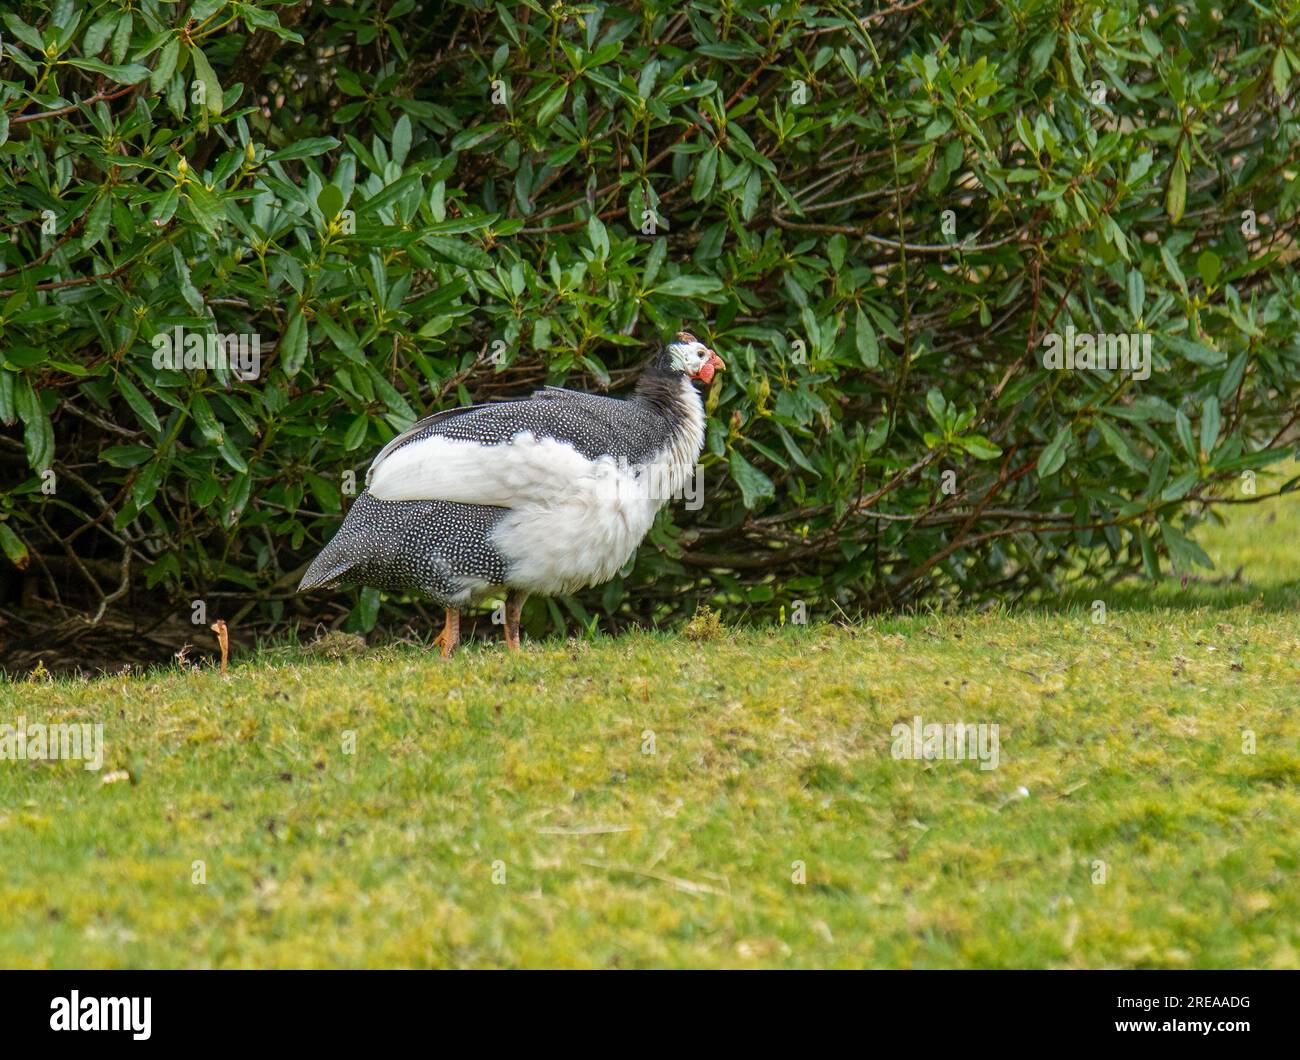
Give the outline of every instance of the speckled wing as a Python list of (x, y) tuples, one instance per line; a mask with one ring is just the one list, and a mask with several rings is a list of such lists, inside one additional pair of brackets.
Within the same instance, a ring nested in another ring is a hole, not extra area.
[(389, 453), (415, 438), (425, 436), (432, 425), (452, 417), (486, 407), (484, 403), (437, 412), (421, 419), (389, 441), (380, 451), (372, 461), (367, 473), (366, 481), (368, 485), (375, 468)]
[(373, 462), (366, 478), (370, 492), (378, 500), (437, 500), (511, 508), (545, 505), (563, 498), (579, 483), (598, 473), (601, 460), (639, 462), (663, 447), (668, 428), (663, 418), (625, 401), (567, 391), (563, 396), (469, 407), (429, 417), (389, 444)]

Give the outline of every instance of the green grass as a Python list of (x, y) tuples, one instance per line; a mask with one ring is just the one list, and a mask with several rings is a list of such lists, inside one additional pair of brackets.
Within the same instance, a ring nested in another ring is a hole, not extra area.
[[(1117, 587), (1069, 601), (1061, 610), (899, 617), (858, 626), (735, 632), (701, 642), (663, 633), (531, 645), (513, 658), (497, 646), (471, 648), (447, 664), (410, 645), (330, 661), (288, 651), (233, 666), (228, 679), (213, 671), (12, 684), (0, 689), (0, 721), (103, 721), (108, 757), (98, 775), (73, 762), (0, 764), (0, 966), (478, 966), (1295, 967), (1300, 964), (1300, 761), (1296, 704), (1300, 693), (1300, 509), (1295, 498), (1234, 511), (1232, 524), (1200, 539), (1237, 583)], [(991, 771), (971, 762), (894, 760), (890, 727), (919, 713), (926, 721), (998, 723), (1002, 762)], [(1091, 598), (1107, 602), (1107, 622), (1093, 624)], [(194, 861), (206, 863), (206, 884), (191, 883)], [(1255, 733), (1256, 753), (1243, 753), (1243, 730)], [(342, 752), (345, 731), (356, 732), (355, 754)], [(132, 779), (102, 783), (113, 769)]]

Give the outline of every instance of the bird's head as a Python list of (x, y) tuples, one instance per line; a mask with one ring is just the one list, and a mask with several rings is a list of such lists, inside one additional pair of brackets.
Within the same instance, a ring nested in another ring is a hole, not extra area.
[(716, 371), (725, 369), (725, 364), (716, 352), (700, 341), (691, 333), (683, 331), (676, 334), (674, 338), (664, 349), (671, 369), (683, 372), (691, 379), (710, 384)]

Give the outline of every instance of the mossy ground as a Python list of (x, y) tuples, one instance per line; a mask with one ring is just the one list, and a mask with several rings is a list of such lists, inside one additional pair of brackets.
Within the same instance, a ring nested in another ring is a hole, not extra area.
[[(528, 643), (517, 657), (496, 646), (471, 647), (448, 664), (412, 645), (330, 659), (285, 650), (235, 664), (226, 678), (213, 671), (12, 683), (0, 688), (0, 720), (103, 722), (107, 759), (98, 774), (73, 763), (0, 762), (0, 966), (413, 966), (1294, 967), (1300, 965), (1300, 719), (1300, 506), (1292, 499), (1236, 510), (1230, 525), (1200, 537), (1224, 572), (1244, 567), (1240, 583), (1098, 590), (1051, 610), (897, 617), (848, 628), (827, 624), (699, 639), (647, 633), (587, 641)], [(973, 762), (895, 760), (890, 728), (917, 715), (931, 722), (997, 723), (1002, 761), (990, 771)], [(1106, 622), (1094, 624), (1092, 599), (1106, 601)]]

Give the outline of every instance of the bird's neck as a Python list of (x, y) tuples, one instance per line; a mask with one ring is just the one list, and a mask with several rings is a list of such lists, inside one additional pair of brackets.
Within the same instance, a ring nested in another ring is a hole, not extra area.
[(687, 376), (680, 372), (660, 372), (653, 369), (642, 374), (632, 397), (633, 401), (663, 417), (667, 421), (668, 437), (658, 460), (663, 461), (674, 492), (691, 472), (703, 449), (705, 438), (705, 414), (700, 394)]
[(664, 372), (651, 370), (643, 373), (636, 386), (633, 396), (633, 400), (667, 419), (674, 429), (702, 411), (702, 404), (699, 394), (688, 377), (680, 372)]
[(633, 400), (676, 423), (686, 419), (694, 408), (703, 408), (699, 396), (691, 382), (683, 373), (676, 371), (662, 371), (652, 367), (642, 373), (633, 392)]

